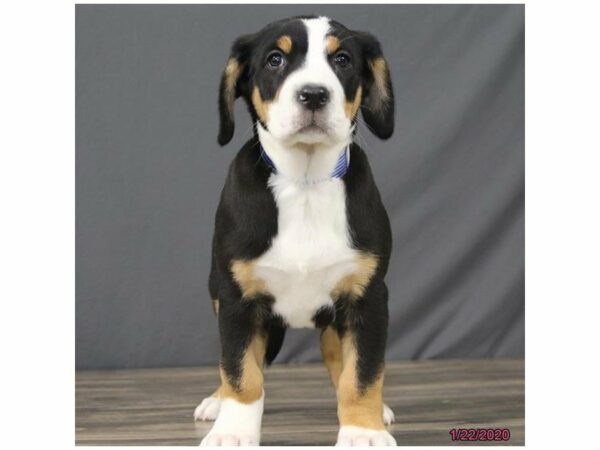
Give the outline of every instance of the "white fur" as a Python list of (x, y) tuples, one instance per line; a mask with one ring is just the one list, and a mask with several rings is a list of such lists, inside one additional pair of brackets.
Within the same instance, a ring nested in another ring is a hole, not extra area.
[[(197, 421), (206, 421), (215, 420), (219, 412), (221, 400), (215, 396), (206, 397), (195, 409), (194, 414), (194, 419)], [(383, 407), (383, 421), (385, 425), (390, 425), (395, 422), (395, 415), (392, 409), (388, 405), (384, 404)]]
[(333, 304), (330, 294), (337, 282), (344, 276), (356, 270), (356, 251), (350, 247), (350, 239), (346, 220), (345, 197), (345, 189), (343, 181), (339, 179), (331, 179), (317, 183), (304, 183), (292, 180), (284, 175), (277, 173), (270, 176), (269, 183), (278, 206), (278, 233), (273, 242), (271, 248), (256, 261), (255, 274), (264, 280), (275, 299), (273, 311), (283, 317), (291, 327), (315, 327), (311, 319), (320, 307)]
[(377, 430), (354, 426), (342, 426), (339, 431), (336, 446), (388, 446), (396, 446), (397, 444), (392, 435), (387, 430)]
[(390, 407), (385, 404), (383, 406), (383, 421), (385, 425), (389, 425), (395, 422), (395, 415), (393, 411)]
[[(305, 144), (324, 144), (338, 147), (341, 142), (349, 140), (352, 132), (352, 122), (346, 115), (344, 110), (345, 98), (343, 87), (327, 60), (326, 49), (326, 36), (330, 29), (329, 19), (325, 17), (302, 20), (307, 30), (308, 47), (304, 63), (301, 67), (297, 69), (286, 78), (275, 101), (270, 104), (267, 125), (268, 130), (276, 140), (286, 145)], [(310, 113), (297, 101), (297, 93), (305, 84), (318, 84), (329, 90), (330, 96), (330, 101), (323, 109), (316, 112), (314, 116), (315, 121), (325, 129), (325, 133), (317, 132), (297, 132), (307, 124), (307, 120), (311, 119)]]
[(222, 399), (220, 403), (220, 410), (211, 431), (207, 434), (201, 442), (199, 446), (257, 446), (260, 442), (260, 433), (262, 417), (264, 406), (264, 392), (260, 399), (250, 404), (244, 404), (233, 399), (229, 398)]
[(221, 399), (215, 396), (211, 396), (206, 398), (195, 408), (194, 415), (194, 419), (197, 421), (202, 421), (215, 420), (218, 415), (220, 408), (221, 403)]

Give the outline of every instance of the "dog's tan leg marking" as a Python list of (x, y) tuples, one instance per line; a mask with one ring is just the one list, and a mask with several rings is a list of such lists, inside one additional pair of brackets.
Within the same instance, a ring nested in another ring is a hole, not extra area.
[(257, 400), (262, 396), (263, 390), (263, 367), (266, 348), (266, 339), (262, 336), (255, 336), (251, 341), (246, 350), (242, 360), (241, 375), (239, 380), (232, 382), (221, 366), (220, 371), (221, 385), (218, 390), (218, 394), (221, 399), (226, 398), (231, 398), (243, 403), (251, 403)]
[[(337, 392), (339, 381), (343, 366), (342, 347), (341, 341), (337, 332), (334, 328), (328, 327), (322, 332), (320, 341), (322, 358), (329, 374), (332, 383)], [(392, 409), (383, 403), (383, 413), (382, 415), (384, 424), (389, 425), (395, 421), (394, 413)]]
[(266, 341), (264, 336), (257, 335), (252, 338), (245, 351), (241, 360), (240, 375), (232, 379), (221, 366), (221, 387), (216, 391), (217, 398), (210, 397), (218, 403), (218, 414), (211, 430), (201, 441), (200, 446), (240, 446), (259, 445), (261, 424), (264, 406), (263, 383), (263, 367)]
[(358, 357), (351, 333), (348, 332), (341, 338), (343, 365), (338, 384), (337, 392), (338, 402), (338, 416), (341, 426), (353, 426), (377, 430), (384, 430), (384, 425), (382, 412), (383, 408), (382, 392), (383, 388), (383, 368), (373, 383), (367, 386), (360, 386), (358, 378)]
[(195, 411), (194, 416), (196, 420), (214, 420), (219, 412), (220, 402), (226, 398), (230, 398), (242, 403), (246, 404), (254, 402), (262, 396), (263, 388), (263, 375), (262, 371), (264, 362), (265, 348), (265, 339), (262, 337), (255, 337), (251, 342), (247, 349), (242, 361), (242, 374), (240, 380), (234, 385), (227, 376), (224, 370), (220, 369), (221, 384), (210, 397), (205, 398)]
[(321, 334), (320, 345), (322, 357), (325, 365), (329, 373), (331, 381), (335, 389), (337, 390), (339, 380), (342, 369), (342, 350), (341, 343), (337, 331), (331, 327), (327, 327)]

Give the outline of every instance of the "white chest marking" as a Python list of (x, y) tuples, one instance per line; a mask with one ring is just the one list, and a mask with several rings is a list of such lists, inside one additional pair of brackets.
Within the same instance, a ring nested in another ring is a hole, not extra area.
[(351, 248), (349, 232), (346, 218), (345, 195), (345, 187), (342, 180), (334, 179), (312, 184), (300, 183), (275, 173), (268, 179), (278, 208), (278, 233), (268, 251), (256, 260), (255, 274), (265, 282), (268, 289), (275, 299), (273, 312), (282, 316), (291, 327), (314, 327), (312, 319), (316, 311), (322, 306), (333, 305), (330, 294), (338, 281), (356, 270), (357, 266), (356, 259), (358, 252)]

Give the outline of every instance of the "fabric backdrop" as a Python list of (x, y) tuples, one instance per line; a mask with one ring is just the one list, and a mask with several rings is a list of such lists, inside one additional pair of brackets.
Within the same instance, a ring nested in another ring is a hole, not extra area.
[[(350, 28), (369, 31), (379, 37), (391, 70), (396, 97), (396, 132), (389, 141), (381, 142), (362, 127), (358, 139), (366, 150), (392, 223), (394, 248), (387, 278), (390, 292), (390, 328), (387, 359), (522, 356), (524, 352), (524, 7), (520, 5), (261, 5), (184, 6), (80, 5), (76, 6), (76, 365), (79, 369), (201, 365), (217, 363), (219, 352), (218, 332), (207, 289), (213, 219), (228, 164), (251, 132), (250, 118), (240, 100), (236, 107), (236, 132), (233, 141), (224, 148), (217, 147), (217, 85), (232, 42), (239, 35), (255, 31), (272, 20), (299, 14), (324, 14), (336, 19)], [(318, 333), (314, 330), (291, 330), (276, 362), (319, 361)]]

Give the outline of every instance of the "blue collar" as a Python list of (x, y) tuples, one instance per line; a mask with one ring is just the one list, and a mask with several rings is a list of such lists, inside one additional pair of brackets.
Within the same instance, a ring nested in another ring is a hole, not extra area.
[[(331, 174), (330, 175), (331, 178), (341, 178), (345, 175), (348, 170), (350, 162), (350, 145), (347, 145), (341, 153)], [(275, 165), (264, 149), (261, 144), (260, 154), (263, 161), (270, 167), (273, 172), (278, 173)]]

